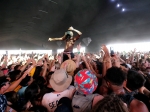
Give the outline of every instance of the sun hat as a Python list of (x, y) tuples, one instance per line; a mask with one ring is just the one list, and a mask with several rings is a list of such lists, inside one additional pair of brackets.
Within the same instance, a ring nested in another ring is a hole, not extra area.
[(61, 92), (67, 89), (70, 85), (72, 81), (72, 76), (68, 75), (66, 71), (63, 69), (58, 69), (60, 70), (56, 70), (54, 73), (54, 75), (53, 73), (50, 79), (50, 84), (55, 91), (60, 92)]
[(60, 68), (64, 68), (64, 67), (67, 63), (67, 67), (66, 70), (69, 75), (73, 76), (74, 74), (75, 69), (76, 71), (76, 63), (74, 61), (70, 60), (67, 60), (62, 63)]
[(84, 70), (81, 70), (75, 75), (74, 80), (74, 85), (76, 89), (79, 93), (84, 94), (86, 95), (91, 94), (96, 90), (98, 83), (98, 82), (97, 78), (93, 72), (87, 69), (82, 69)]

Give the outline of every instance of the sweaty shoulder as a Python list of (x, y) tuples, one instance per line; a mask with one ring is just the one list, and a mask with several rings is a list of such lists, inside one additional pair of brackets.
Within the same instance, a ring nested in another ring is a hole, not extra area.
[(130, 104), (130, 108), (129, 106), (130, 112), (149, 112), (145, 104), (142, 102), (136, 99), (132, 100), (132, 102)]

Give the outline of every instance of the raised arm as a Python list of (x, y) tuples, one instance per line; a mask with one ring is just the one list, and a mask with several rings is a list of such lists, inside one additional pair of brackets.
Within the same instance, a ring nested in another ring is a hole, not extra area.
[(76, 32), (78, 35), (74, 37), (74, 41), (78, 40), (79, 38), (82, 34), (81, 32), (77, 30), (72, 27), (71, 27), (67, 30), (70, 30)]
[(76, 64), (77, 68), (79, 67), (80, 63), (80, 52), (81, 46), (80, 42), (77, 46), (78, 53), (77, 56)]
[(20, 70), (21, 70), (22, 73), (30, 63), (31, 61), (31, 59), (28, 59), (25, 65), (24, 64)]
[(103, 68), (102, 72), (103, 78), (105, 76), (107, 69), (111, 68), (112, 66), (112, 65), (109, 52), (107, 47), (104, 45), (103, 44), (102, 49), (104, 52), (105, 53), (103, 59)]
[(57, 38), (49, 38), (48, 41), (53, 41), (60, 40), (64, 40), (65, 38), (65, 34), (63, 37)]
[(3, 63), (1, 67), (2, 68), (6, 68), (7, 67), (7, 63), (8, 57), (6, 56), (4, 56)]
[(17, 80), (12, 84), (11, 84), (7, 90), (3, 92), (5, 93), (11, 91), (13, 91), (20, 83), (23, 79), (27, 76), (28, 72), (24, 72), (24, 74)]
[(43, 65), (45, 66), (43, 66), (44, 68), (42, 75), (43, 78), (46, 79), (47, 68), (48, 68), (46, 60), (45, 60)]

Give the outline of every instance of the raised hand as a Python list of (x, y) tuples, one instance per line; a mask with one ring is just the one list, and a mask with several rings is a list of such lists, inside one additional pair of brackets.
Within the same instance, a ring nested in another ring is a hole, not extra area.
[(31, 61), (31, 59), (28, 59), (26, 63), (29, 64)]
[(80, 42), (77, 46), (77, 50), (80, 51), (81, 47), (81, 43)]
[(64, 62), (64, 65), (60, 67), (63, 69), (64, 69), (66, 72), (69, 64), (68, 62)]
[(110, 57), (109, 51), (107, 47), (105, 46), (107, 45), (102, 45), (101, 49), (104, 51), (105, 55), (103, 56), (107, 57)]
[(68, 30), (73, 30), (75, 29), (71, 26), (71, 28), (70, 26)]
[(43, 58), (49, 59), (48, 58), (48, 54), (45, 54)]
[(47, 68), (47, 62), (45, 60), (43, 66), (44, 64), (44, 68)]
[(120, 60), (118, 56), (116, 55), (114, 55), (113, 60), (114, 58), (114, 62), (113, 65), (117, 67), (120, 67)]
[(55, 66), (55, 65), (51, 67), (50, 71), (54, 72), (56, 67)]
[(32, 60), (32, 65), (35, 66), (36, 64), (36, 62), (33, 58)]
[(144, 54), (144, 59), (147, 59), (148, 57), (148, 56), (145, 52)]
[(54, 39), (50, 38), (49, 37), (48, 41), (52, 41)]

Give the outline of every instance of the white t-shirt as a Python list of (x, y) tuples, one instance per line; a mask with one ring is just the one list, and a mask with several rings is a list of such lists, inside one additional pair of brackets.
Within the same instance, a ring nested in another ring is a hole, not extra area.
[(42, 103), (43, 106), (46, 107), (48, 112), (54, 112), (57, 107), (58, 101), (63, 97), (67, 97), (71, 99), (72, 99), (75, 89), (75, 87), (73, 86), (69, 86), (69, 88), (62, 92), (54, 92), (48, 93), (43, 96)]

